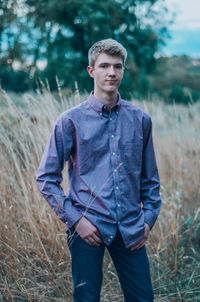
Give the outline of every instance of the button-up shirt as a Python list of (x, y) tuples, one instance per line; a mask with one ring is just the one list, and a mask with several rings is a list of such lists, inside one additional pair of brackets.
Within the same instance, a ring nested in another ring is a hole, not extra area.
[[(88, 99), (77, 106), (62, 113), (57, 120), (42, 158), (37, 174), (37, 183), (40, 191), (61, 220), (71, 228), (83, 215), (97, 227), (105, 244), (109, 245), (112, 241), (118, 228), (122, 236), (126, 247), (129, 247), (143, 237), (146, 222), (152, 228), (160, 211), (161, 201), (159, 191), (159, 179), (152, 139), (152, 124), (149, 115), (129, 102), (122, 100), (119, 94), (117, 103), (109, 109), (91, 94)], [(65, 162), (68, 162), (69, 187), (66, 195), (60, 185), (63, 179), (62, 172)]]

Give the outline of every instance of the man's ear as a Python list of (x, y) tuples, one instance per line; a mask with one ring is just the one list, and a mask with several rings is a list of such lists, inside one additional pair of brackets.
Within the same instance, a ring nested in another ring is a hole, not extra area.
[(94, 78), (94, 71), (93, 67), (89, 66), (87, 68), (88, 74), (89, 72), (90, 77)]

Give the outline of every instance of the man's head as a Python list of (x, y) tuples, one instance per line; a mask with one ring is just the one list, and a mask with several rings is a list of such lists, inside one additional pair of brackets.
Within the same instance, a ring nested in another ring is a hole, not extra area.
[(104, 53), (108, 55), (116, 57), (122, 57), (123, 67), (125, 64), (127, 56), (127, 52), (125, 48), (118, 42), (116, 40), (110, 39), (106, 39), (97, 42), (94, 44), (92, 46), (89, 50), (88, 54), (89, 64), (93, 68), (98, 57), (101, 53)]
[(116, 41), (112, 39), (107, 39), (95, 43), (90, 49), (88, 54), (89, 60), (89, 65), (87, 69), (89, 74), (94, 80), (94, 94), (100, 98), (106, 94), (111, 94), (116, 96), (117, 90), (120, 85), (121, 81), (123, 77), (124, 69), (124, 65), (126, 60), (127, 54), (126, 50), (121, 44)]

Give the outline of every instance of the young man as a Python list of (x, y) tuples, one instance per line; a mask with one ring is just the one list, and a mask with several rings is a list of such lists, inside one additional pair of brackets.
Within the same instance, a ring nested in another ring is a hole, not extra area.
[[(159, 191), (159, 178), (155, 158), (152, 139), (152, 127), (150, 117), (144, 112), (130, 103), (122, 100), (118, 91), (123, 75), (127, 53), (124, 47), (112, 38), (96, 42), (89, 50), (89, 60), (88, 73), (94, 80), (94, 90), (86, 101), (60, 115), (56, 123), (48, 144), (43, 155), (37, 175), (38, 186), (43, 195), (60, 218), (68, 227), (68, 240), (72, 262), (72, 271), (74, 286), (74, 302), (99, 302), (102, 279), (102, 264), (105, 247), (109, 252), (117, 271), (126, 302), (153, 302), (153, 292), (151, 282), (148, 259), (145, 248), (146, 241), (159, 213), (161, 202)], [(60, 186), (62, 179), (62, 169), (66, 161), (68, 161), (69, 181), (69, 189), (67, 197)], [(72, 241), (69, 234), (73, 235)]]

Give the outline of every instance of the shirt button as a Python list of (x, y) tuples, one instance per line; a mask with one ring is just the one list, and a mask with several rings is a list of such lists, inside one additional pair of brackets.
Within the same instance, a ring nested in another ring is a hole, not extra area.
[(100, 111), (100, 116), (102, 116), (102, 113)]
[(112, 118), (109, 119), (112, 121)]
[(120, 207), (121, 206), (118, 202), (117, 206)]
[(115, 174), (117, 171), (117, 169), (114, 169)]
[(112, 138), (114, 138), (114, 135), (111, 135)]
[(113, 236), (111, 234), (110, 239), (113, 239)]
[(117, 185), (116, 187), (117, 191), (119, 188)]
[(115, 155), (117, 153), (113, 152), (112, 155)]

